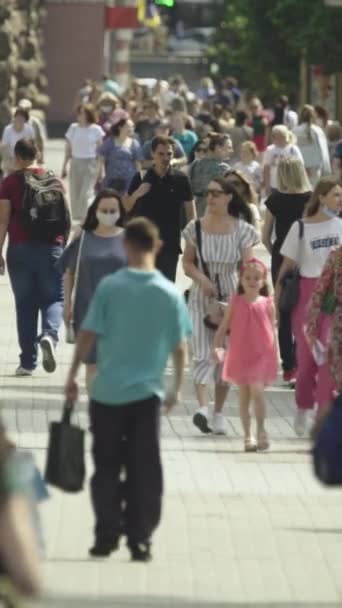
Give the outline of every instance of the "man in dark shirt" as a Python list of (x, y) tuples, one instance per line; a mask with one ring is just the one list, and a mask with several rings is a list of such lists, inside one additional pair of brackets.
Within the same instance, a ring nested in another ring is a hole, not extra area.
[[(37, 365), (37, 346), (38, 342), (42, 351), (42, 363), (45, 371), (52, 372), (56, 369), (55, 349), (58, 339), (58, 331), (62, 321), (63, 307), (63, 278), (61, 273), (56, 267), (56, 262), (61, 255), (69, 233), (69, 213), (67, 209), (68, 223), (63, 234), (58, 235), (50, 241), (45, 239), (43, 234), (41, 240), (34, 239), (27, 228), (23, 212), (25, 185), (23, 172), (31, 172), (38, 175), (46, 173), (46, 169), (36, 166), (38, 150), (32, 139), (20, 139), (14, 149), (17, 171), (11, 174), (2, 181), (0, 188), (0, 275), (5, 273), (5, 263), (3, 252), (6, 237), (8, 233), (7, 267), (15, 300), (17, 321), (18, 339), (21, 351), (19, 365), (15, 372), (16, 376), (30, 376)], [(39, 312), (41, 316), (42, 334), (38, 337), (38, 322)]]
[(154, 166), (145, 173), (139, 172), (135, 175), (129, 187), (128, 194), (123, 201), (126, 211), (132, 216), (144, 216), (154, 222), (159, 228), (163, 245), (157, 260), (157, 267), (167, 278), (174, 282), (176, 277), (176, 273), (179, 255), (181, 253), (180, 244), (183, 212), (184, 210), (187, 222), (195, 218), (196, 212), (189, 180), (185, 174), (171, 167), (174, 151), (174, 142), (172, 138), (162, 137), (155, 137), (152, 141), (152, 151)]

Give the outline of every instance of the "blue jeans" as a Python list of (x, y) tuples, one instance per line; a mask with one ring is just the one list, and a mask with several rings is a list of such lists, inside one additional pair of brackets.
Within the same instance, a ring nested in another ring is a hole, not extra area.
[(18, 339), (21, 350), (20, 359), (20, 365), (26, 369), (32, 370), (37, 366), (38, 320), (39, 312), (41, 312), (42, 336), (47, 335), (51, 336), (55, 343), (58, 341), (58, 330), (62, 321), (63, 307), (63, 278), (61, 273), (54, 267), (63, 250), (61, 246), (40, 242), (29, 242), (20, 244), (9, 245), (7, 253), (7, 266), (13, 292), (15, 298)]

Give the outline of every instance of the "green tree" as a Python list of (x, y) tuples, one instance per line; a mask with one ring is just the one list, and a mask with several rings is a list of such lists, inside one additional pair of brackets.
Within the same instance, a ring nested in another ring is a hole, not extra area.
[(218, 9), (218, 28), (209, 52), (209, 58), (220, 66), (220, 73), (236, 75), (245, 87), (254, 90), (267, 97), (286, 92), (294, 96), (298, 93), (299, 67), (301, 55), (305, 49), (308, 64), (324, 64), (327, 73), (333, 73), (342, 70), (342, 9), (326, 7), (323, 0), (230, 0)]

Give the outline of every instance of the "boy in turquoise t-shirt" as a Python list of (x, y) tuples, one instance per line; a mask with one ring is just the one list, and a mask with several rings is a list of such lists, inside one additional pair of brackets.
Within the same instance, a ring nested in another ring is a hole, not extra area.
[[(97, 288), (80, 333), (65, 390), (67, 399), (76, 400), (78, 392), (76, 377), (80, 364), (86, 353), (97, 339), (97, 370), (91, 391), (91, 428), (93, 435), (93, 453), (95, 472), (91, 482), (92, 500), (96, 518), (95, 543), (90, 552), (92, 556), (107, 556), (118, 547), (121, 525), (120, 471), (122, 464), (122, 446), (125, 439), (125, 464), (127, 476), (126, 515), (126, 531), (132, 559), (143, 561), (151, 559), (150, 546), (152, 533), (160, 521), (162, 488), (162, 471), (160, 458), (159, 431), (160, 403), (164, 401), (168, 409), (176, 405), (183, 376), (187, 339), (192, 331), (184, 299), (173, 284), (155, 269), (155, 258), (160, 246), (158, 230), (148, 219), (138, 218), (130, 222), (126, 228), (125, 243), (129, 267), (105, 278)], [(163, 387), (163, 374), (170, 354), (173, 355), (175, 374), (173, 387), (165, 398)]]

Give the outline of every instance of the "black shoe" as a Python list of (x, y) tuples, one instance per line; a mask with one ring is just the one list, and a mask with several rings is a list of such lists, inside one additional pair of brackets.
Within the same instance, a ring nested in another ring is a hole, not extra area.
[(131, 557), (132, 561), (148, 562), (152, 560), (152, 556), (150, 546), (150, 544), (143, 543), (140, 543), (132, 545), (129, 548), (131, 552)]
[(200, 412), (197, 412), (193, 417), (193, 424), (204, 434), (208, 434), (212, 432), (208, 424), (208, 420), (206, 416)]
[(89, 555), (93, 557), (109, 557), (112, 552), (118, 550), (119, 546), (119, 542), (117, 541), (107, 542), (109, 541), (96, 540), (94, 545), (89, 551)]

